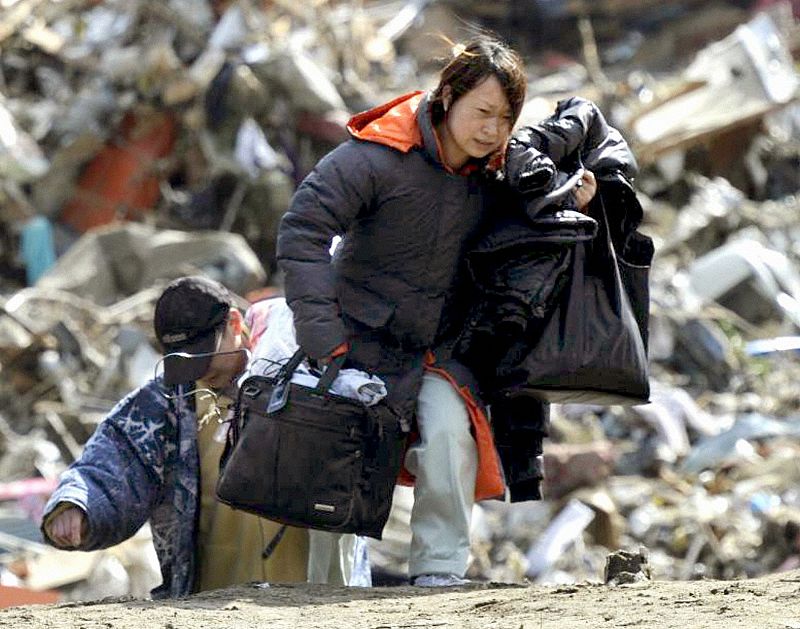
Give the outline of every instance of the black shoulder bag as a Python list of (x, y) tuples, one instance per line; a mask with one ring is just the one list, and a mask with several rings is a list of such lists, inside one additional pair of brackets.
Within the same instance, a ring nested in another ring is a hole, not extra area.
[(235, 414), (221, 460), (217, 496), (223, 503), (285, 524), (340, 533), (354, 533), (380, 538), (390, 510), (393, 490), (401, 463), (404, 439), (397, 416), (384, 401), (368, 407), (356, 400), (330, 393), (328, 388), (338, 375), (344, 358), (337, 359), (329, 365), (314, 389), (291, 382), (292, 374), (306, 356), (301, 349), (274, 375), (252, 375), (243, 382), (238, 395)]

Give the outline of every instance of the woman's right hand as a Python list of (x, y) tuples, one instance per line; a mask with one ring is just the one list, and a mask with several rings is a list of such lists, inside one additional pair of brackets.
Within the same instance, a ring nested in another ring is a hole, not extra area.
[(85, 512), (77, 506), (73, 505), (66, 507), (49, 518), (45, 524), (45, 530), (49, 538), (56, 546), (64, 548), (75, 548), (79, 547), (86, 533), (86, 528), (87, 524)]
[(335, 348), (328, 356), (321, 358), (318, 362), (322, 365), (327, 365), (331, 362), (336, 358), (345, 354), (350, 350), (349, 343), (345, 342)]

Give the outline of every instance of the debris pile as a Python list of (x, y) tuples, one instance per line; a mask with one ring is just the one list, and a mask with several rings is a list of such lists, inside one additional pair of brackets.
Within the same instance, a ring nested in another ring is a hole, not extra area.
[[(766, 12), (743, 13), (735, 8), (740, 21), (695, 51), (683, 67), (668, 67), (664, 58), (648, 72), (603, 64), (605, 76), (587, 85), (588, 65), (560, 61), (556, 70), (533, 81), (524, 116), (546, 116), (557, 99), (575, 89), (598, 100), (634, 148), (643, 170), (636, 184), (647, 215), (644, 230), (656, 240), (656, 255), (651, 272), (650, 354), (653, 384), (652, 403), (636, 407), (554, 406), (550, 440), (545, 449), (545, 502), (513, 505), (485, 501), (474, 510), (472, 578), (512, 582), (530, 580), (545, 583), (591, 580), (617, 584), (643, 579), (744, 578), (800, 566), (800, 494), (797, 487), (800, 328), (797, 313), (799, 259), (794, 234), (800, 213), (800, 88), (797, 8), (780, 2)], [(399, 489), (395, 513), (385, 541), (372, 545), (378, 580), (392, 583), (403, 574), (407, 554), (410, 493)], [(647, 564), (647, 570), (623, 570), (613, 579), (606, 572), (620, 552)], [(676, 3), (714, 32), (712, 14), (698, 3)], [(646, 57), (653, 41), (637, 40), (637, 55)], [(681, 35), (668, 27), (660, 40)]]
[[(645, 231), (656, 240), (657, 256), (651, 271), (652, 404), (636, 407), (555, 406), (546, 458), (546, 502), (510, 506), (492, 501), (475, 508), (472, 577), (505, 581), (634, 580), (753, 576), (800, 565), (800, 414), (800, 249), (796, 246), (800, 213), (800, 9), (797, 2), (739, 1), (466, 2), (406, 0), (288, 2), (279, 0), (0, 0), (0, 369), (0, 584), (59, 591), (69, 599), (147, 592), (156, 573), (144, 529), (127, 547), (88, 556), (43, 548), (37, 527), (44, 499), (105, 413), (122, 395), (152, 375), (158, 357), (151, 331), (152, 304), (167, 280), (188, 273), (207, 273), (250, 300), (281, 289), (274, 262), (275, 230), (295, 187), (321, 156), (345, 137), (348, 116), (400, 93), (433, 86), (439, 58), (469, 23), (494, 28), (519, 48), (530, 64), (530, 94), (522, 122), (549, 116), (559, 98), (575, 93), (595, 100), (633, 146), (642, 169), (636, 184), (646, 213)], [(408, 493), (398, 489), (394, 521), (371, 551), (378, 581), (400, 579), (407, 550)]]
[[(403, 70), (396, 68), (392, 38), (400, 35), (417, 13), (395, 15), (402, 3), (389, 2), (366, 8), (355, 2), (292, 3), (259, 1), (154, 0), (5, 0), (0, 7), (0, 193), (4, 210), (0, 220), (10, 240), (48, 220), (55, 234), (47, 234), (58, 256), (87, 230), (116, 221), (137, 220), (162, 228), (217, 230), (242, 234), (268, 270), (273, 271), (275, 229), (295, 186), (323, 153), (347, 136), (343, 125), (350, 113), (370, 104), (381, 91), (396, 89)], [(4, 274), (20, 273), (20, 261), (6, 255)], [(413, 78), (414, 68), (408, 68), (404, 76)]]

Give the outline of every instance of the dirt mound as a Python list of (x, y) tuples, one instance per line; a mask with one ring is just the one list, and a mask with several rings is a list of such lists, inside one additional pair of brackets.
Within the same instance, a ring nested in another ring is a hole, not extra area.
[(561, 627), (572, 629), (606, 627), (657, 627), (664, 629), (759, 627), (781, 629), (800, 628), (800, 570), (751, 580), (678, 582), (650, 581), (613, 587), (597, 584), (585, 584), (544, 587), (476, 584), (454, 589), (431, 591), (407, 587), (359, 589), (301, 585), (241, 586), (170, 601), (113, 600), (0, 610), (0, 626), (27, 629), (46, 627), (163, 629), (222, 627), (229, 628), (260, 627), (301, 629), (402, 629), (416, 627), (452, 627), (460, 629), (538, 629)]

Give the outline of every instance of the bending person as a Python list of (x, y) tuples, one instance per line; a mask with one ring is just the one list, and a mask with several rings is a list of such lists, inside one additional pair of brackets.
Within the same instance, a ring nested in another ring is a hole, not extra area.
[[(183, 277), (168, 285), (156, 303), (154, 318), (155, 333), (165, 352), (163, 377), (154, 378), (119, 402), (94, 432), (81, 457), (65, 472), (45, 509), (42, 531), (46, 541), (59, 548), (71, 550), (93, 550), (112, 546), (130, 537), (149, 520), (164, 582), (152, 592), (153, 598), (174, 597), (251, 581), (301, 582), (318, 574), (316, 581), (330, 577), (332, 582), (368, 585), (363, 554), (353, 549), (364, 541), (351, 539), (348, 556), (362, 560), (354, 571), (329, 550), (334, 542), (314, 544), (326, 552), (318, 559), (332, 563), (319, 567), (309, 552), (309, 531), (281, 525), (229, 507), (215, 500), (215, 487), (227, 423), (223, 423), (239, 377), (246, 369), (251, 336), (261, 334), (261, 329), (248, 330), (230, 292), (220, 284), (203, 277)], [(269, 308), (269, 302), (259, 302), (251, 306), (248, 319), (265, 324), (269, 317), (252, 315)], [(170, 354), (181, 351), (193, 357), (184, 359)]]

